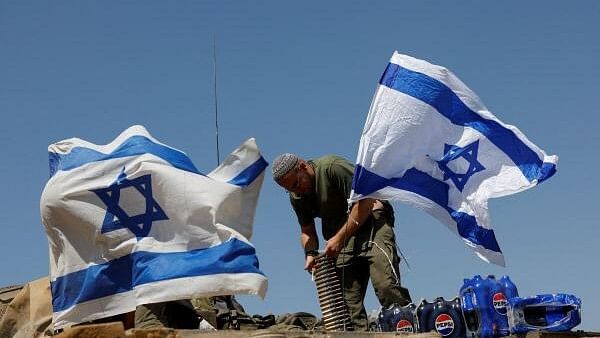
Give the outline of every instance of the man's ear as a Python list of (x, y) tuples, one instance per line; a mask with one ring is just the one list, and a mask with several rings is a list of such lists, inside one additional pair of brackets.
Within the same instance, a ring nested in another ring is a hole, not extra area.
[(306, 170), (307, 166), (306, 162), (304, 161), (300, 161), (299, 164), (300, 170), (301, 168), (304, 172)]

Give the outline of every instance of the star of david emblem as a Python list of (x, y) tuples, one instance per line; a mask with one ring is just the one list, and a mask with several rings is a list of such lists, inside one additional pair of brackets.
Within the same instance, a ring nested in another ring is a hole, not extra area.
[[(123, 228), (127, 228), (134, 233), (137, 239), (148, 236), (154, 221), (167, 220), (168, 217), (153, 197), (152, 192), (151, 175), (145, 175), (129, 180), (126, 175), (123, 168), (116, 181), (108, 187), (92, 190), (102, 201), (106, 205), (107, 211), (102, 224), (101, 233), (105, 233)], [(138, 191), (145, 202), (145, 212), (137, 215), (130, 216), (119, 204), (121, 196), (121, 191), (127, 188), (134, 188)]]
[[(443, 181), (450, 179), (461, 193), (470, 177), (479, 172), (485, 169), (485, 168), (477, 159), (479, 140), (478, 140), (464, 147), (453, 145), (444, 144), (444, 155), (441, 160), (437, 161), (439, 167), (443, 172), (444, 174)], [(468, 167), (464, 173), (459, 173), (452, 170), (449, 166), (450, 163), (461, 158), (467, 161)]]

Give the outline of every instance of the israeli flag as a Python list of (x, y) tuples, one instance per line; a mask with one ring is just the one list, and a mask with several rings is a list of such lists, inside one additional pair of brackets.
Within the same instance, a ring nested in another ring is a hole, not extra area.
[(254, 247), (250, 242), (255, 210), (267, 163), (260, 154), (254, 139), (247, 140), (217, 168), (207, 175), (200, 173), (185, 153), (157, 141), (141, 126), (132, 126), (108, 145), (98, 145), (76, 138), (65, 140), (49, 146), (50, 178), (42, 194), (40, 208), (50, 247), (50, 270), (54, 329), (69, 325), (132, 311), (137, 305), (195, 297), (236, 294), (253, 294), (265, 297), (268, 281), (260, 270)]
[(512, 194), (532, 187), (552, 176), (556, 171), (557, 157), (547, 155), (514, 126), (503, 123), (487, 110), (476, 94), (447, 69), (397, 52), (392, 57), (380, 81), (372, 102), (362, 135), (357, 158), (350, 202), (369, 197), (400, 200), (422, 209), (437, 218), (459, 236), (485, 261), (505, 266), (504, 257), (491, 228), (487, 199)]

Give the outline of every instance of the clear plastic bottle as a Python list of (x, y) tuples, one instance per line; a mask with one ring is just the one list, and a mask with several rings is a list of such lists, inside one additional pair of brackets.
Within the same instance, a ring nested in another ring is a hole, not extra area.
[(466, 336), (469, 338), (475, 338), (479, 336), (479, 328), (481, 321), (480, 322), (479, 314), (476, 308), (476, 299), (473, 286), (473, 279), (464, 279), (463, 284), (459, 292), (462, 304), (462, 308), (463, 318), (465, 322), (465, 326)]
[(568, 294), (542, 294), (535, 296), (526, 298), (514, 297), (509, 299), (509, 320), (512, 334), (520, 334), (535, 330), (544, 330), (554, 332), (569, 331), (581, 323), (581, 300), (574, 295)]
[(486, 280), (489, 292), (488, 296), (488, 301), (491, 305), (492, 330), (494, 336), (505, 336), (510, 333), (508, 325), (507, 312), (507, 305), (508, 303), (504, 288), (499, 281), (495, 279), (495, 276), (491, 275)]
[(428, 302), (423, 298), (416, 310), (416, 314), (418, 327), (418, 332), (424, 333), (425, 332), (429, 332), (432, 328), (428, 324), (431, 314), (433, 310), (434, 304)]
[(510, 280), (509, 276), (505, 275), (501, 277), (499, 281), (502, 286), (503, 286), (505, 295), (508, 299), (516, 297), (519, 297), (518, 291), (516, 285)]
[(451, 338), (461, 338), (465, 336), (463, 317), (461, 313), (460, 298), (455, 298), (449, 301), (439, 296), (434, 303), (434, 307), (429, 320), (428, 326), (431, 327), (431, 331), (436, 331), (444, 337)]

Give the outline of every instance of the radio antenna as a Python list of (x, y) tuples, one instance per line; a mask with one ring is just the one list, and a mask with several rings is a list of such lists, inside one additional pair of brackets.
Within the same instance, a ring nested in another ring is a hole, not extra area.
[(214, 74), (213, 80), (214, 106), (215, 122), (216, 140), (216, 144), (217, 166), (221, 165), (220, 164), (220, 160), (219, 139), (219, 135), (218, 112), (218, 106), (217, 83), (217, 71), (216, 48), (216, 36), (217, 35), (213, 34), (213, 76)]

